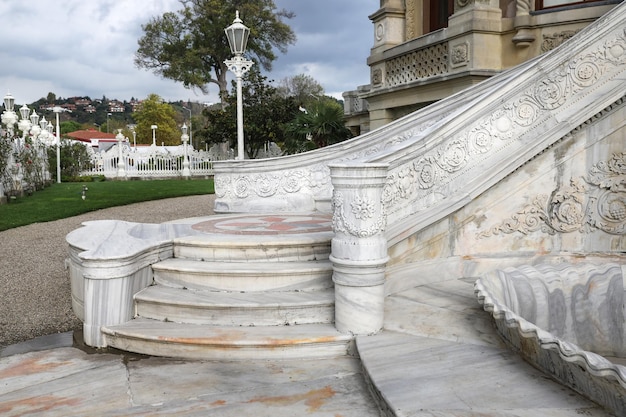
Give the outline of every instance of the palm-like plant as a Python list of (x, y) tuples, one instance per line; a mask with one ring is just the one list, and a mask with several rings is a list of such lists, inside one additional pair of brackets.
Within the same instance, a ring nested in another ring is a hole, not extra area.
[(328, 98), (316, 101), (311, 104), (308, 109), (301, 108), (301, 112), (297, 115), (295, 119), (286, 126), (287, 138), (285, 142), (286, 153), (298, 153), (326, 146), (343, 141), (351, 137), (351, 132), (345, 125), (343, 117), (343, 109), (341, 105), (332, 99)]

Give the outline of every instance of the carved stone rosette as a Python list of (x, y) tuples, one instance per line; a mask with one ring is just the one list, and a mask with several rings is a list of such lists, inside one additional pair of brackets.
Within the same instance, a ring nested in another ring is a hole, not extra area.
[(383, 233), (386, 226), (386, 215), (381, 198), (388, 168), (387, 164), (362, 164), (348, 165), (330, 165), (332, 183), (334, 188), (332, 201), (333, 207), (333, 227), (335, 235), (331, 243), (331, 254), (329, 258), (333, 264), (333, 280), (335, 284), (335, 326), (340, 332), (356, 334), (370, 334), (378, 332), (382, 328), (384, 312), (384, 285), (385, 267), (388, 259), (387, 250), (387, 241)]

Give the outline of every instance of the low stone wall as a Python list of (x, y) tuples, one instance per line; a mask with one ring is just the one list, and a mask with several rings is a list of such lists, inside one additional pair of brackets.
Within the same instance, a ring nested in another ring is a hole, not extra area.
[(621, 359), (626, 358), (624, 294), (625, 289), (621, 266), (614, 264), (604, 264), (600, 265), (563, 263), (555, 265), (543, 264), (534, 266), (526, 265), (494, 271), (480, 278), (474, 285), (479, 301), (494, 317), (497, 330), (506, 342), (528, 361), (568, 386), (609, 409), (617, 415), (626, 415), (626, 367), (612, 362), (602, 355)]

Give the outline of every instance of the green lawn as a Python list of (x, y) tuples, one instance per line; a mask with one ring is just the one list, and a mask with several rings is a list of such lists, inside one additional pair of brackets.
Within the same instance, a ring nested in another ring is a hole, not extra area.
[[(35, 192), (32, 196), (22, 197), (11, 201), (7, 204), (0, 205), (0, 231), (33, 223), (51, 221), (105, 208), (158, 199), (195, 195), (210, 194), (214, 192), (214, 184), (212, 179), (196, 180), (114, 181), (79, 183), (69, 183), (53, 184), (43, 190)], [(81, 197), (83, 186), (88, 188), (85, 201)]]

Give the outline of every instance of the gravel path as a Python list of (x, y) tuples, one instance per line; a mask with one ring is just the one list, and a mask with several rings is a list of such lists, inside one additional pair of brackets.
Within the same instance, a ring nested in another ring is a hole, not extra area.
[(0, 347), (48, 334), (70, 331), (81, 327), (81, 323), (73, 313), (71, 307), (69, 274), (65, 267), (65, 260), (68, 254), (68, 246), (64, 239), (68, 233), (80, 227), (82, 222), (91, 220), (112, 219), (146, 223), (160, 223), (176, 219), (209, 215), (213, 213), (214, 194), (161, 200), (105, 209), (61, 220), (30, 225), (0, 232)]

